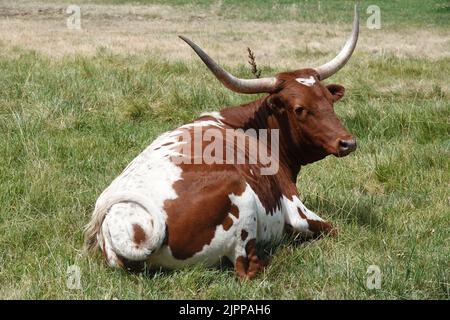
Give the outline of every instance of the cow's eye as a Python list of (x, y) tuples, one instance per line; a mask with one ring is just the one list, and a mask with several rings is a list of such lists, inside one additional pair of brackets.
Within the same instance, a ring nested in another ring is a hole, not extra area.
[(295, 109), (296, 114), (298, 115), (302, 115), (305, 111), (305, 109), (303, 107), (299, 106), (298, 105)]

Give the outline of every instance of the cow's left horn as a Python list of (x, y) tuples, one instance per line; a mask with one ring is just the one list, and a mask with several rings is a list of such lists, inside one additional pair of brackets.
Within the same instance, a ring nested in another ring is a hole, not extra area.
[(320, 80), (324, 80), (334, 74), (344, 66), (351, 56), (355, 48), (358, 39), (359, 29), (359, 14), (357, 9), (357, 5), (355, 5), (354, 12), (354, 18), (352, 32), (350, 37), (347, 41), (345, 45), (336, 57), (332, 60), (318, 67), (314, 68), (317, 72), (319, 74)]
[(228, 88), (233, 91), (240, 93), (252, 94), (259, 93), (272, 93), (276, 89), (277, 81), (275, 77), (255, 79), (241, 79), (234, 76), (229, 73), (222, 68), (200, 48), (200, 47), (190, 40), (183, 36), (179, 36), (182, 40), (186, 42), (197, 54), (206, 65), (216, 77), (220, 81)]

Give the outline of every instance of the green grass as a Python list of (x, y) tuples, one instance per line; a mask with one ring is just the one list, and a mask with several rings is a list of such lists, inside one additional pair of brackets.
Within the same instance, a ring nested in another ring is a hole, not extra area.
[[(200, 64), (171, 63), (141, 56), (115, 56), (102, 51), (92, 58), (73, 57), (54, 61), (31, 52), (16, 50), (15, 55), (0, 57), (0, 83), (2, 90), (0, 98), (0, 204), (0, 294), (5, 297), (37, 298), (369, 298), (449, 298), (450, 148), (450, 104), (448, 94), (439, 89), (446, 76), (440, 71), (450, 68), (450, 58), (431, 63), (418, 59), (399, 59), (393, 56), (370, 57), (358, 55), (333, 80), (347, 87), (347, 97), (335, 107), (345, 124), (359, 139), (359, 149), (354, 155), (341, 159), (331, 158), (303, 168), (298, 184), (301, 195), (308, 206), (333, 222), (340, 230), (340, 238), (297, 244), (287, 238), (274, 252), (271, 267), (254, 282), (240, 283), (229, 268), (196, 268), (179, 271), (132, 275), (105, 267), (100, 257), (82, 256), (82, 228), (89, 219), (96, 197), (133, 157), (160, 133), (191, 119), (201, 112), (247, 101), (254, 97), (234, 94), (219, 86)], [(66, 289), (66, 269), (76, 263), (82, 270), (83, 291)], [(365, 286), (367, 267), (372, 264), (380, 266), (383, 276), (381, 290), (368, 290)], [(411, 83), (427, 79), (428, 83), (419, 89), (404, 87), (390, 89), (386, 86), (406, 79)], [(242, 66), (234, 71), (243, 77), (248, 71)], [(355, 74), (356, 69), (365, 73)]]
[(361, 18), (368, 17), (371, 13), (366, 15), (366, 9), (371, 5), (376, 5), (380, 7), (383, 26), (394, 27), (429, 26), (436, 26), (446, 28), (450, 27), (450, 3), (446, 0), (430, 0), (426, 1), (420, 0), (382, 0), (374, 1), (366, 0), (362, 1), (346, 0), (251, 0), (244, 1), (238, 0), (195, 0), (187, 2), (183, 0), (80, 0), (79, 4), (135, 4), (146, 5), (150, 4), (184, 6), (190, 8), (209, 9), (214, 8), (218, 15), (227, 19), (240, 19), (258, 21), (283, 21), (287, 20), (298, 21), (328, 23), (334, 23), (339, 22), (348, 23), (349, 17), (355, 3), (359, 4)]
[[(335, 108), (348, 129), (357, 136), (359, 147), (356, 153), (341, 159), (331, 157), (302, 169), (298, 183), (301, 196), (307, 206), (332, 222), (340, 231), (339, 238), (300, 243), (288, 238), (274, 249), (270, 267), (253, 282), (240, 282), (229, 267), (207, 268), (202, 266), (176, 271), (159, 271), (136, 275), (106, 268), (100, 256), (88, 257), (82, 254), (83, 227), (89, 220), (96, 199), (100, 193), (123, 168), (159, 134), (192, 119), (202, 112), (250, 101), (256, 97), (231, 93), (219, 84), (201, 63), (171, 62), (156, 57), (114, 55), (102, 49), (93, 57), (74, 56), (56, 59), (19, 48), (10, 48), (0, 45), (0, 298), (28, 298), (49, 299), (86, 298), (153, 299), (184, 298), (233, 299), (322, 299), (326, 298), (367, 299), (450, 299), (450, 95), (448, 88), (450, 57), (432, 60), (357, 52), (348, 65), (330, 80), (346, 86), (346, 96)], [(399, 19), (399, 28), (406, 24), (407, 17), (419, 17), (421, 26), (443, 27), (448, 10), (437, 14), (438, 1), (431, 1), (420, 10), (419, 1), (410, 1)], [(366, 286), (366, 270), (371, 265), (378, 265), (382, 273), (381, 290), (369, 290)], [(82, 290), (71, 290), (66, 287), (67, 267), (74, 264), (81, 268)], [(251, 2), (243, 15), (253, 15), (253, 19), (272, 19), (268, 5)], [(237, 1), (223, 1), (232, 9), (223, 13), (230, 18), (241, 10)], [(240, 76), (252, 77), (246, 65), (227, 68)], [(348, 1), (341, 6), (333, 1), (321, 4), (347, 12), (352, 3)], [(393, 8), (405, 3), (398, 1), (379, 1), (380, 5)], [(123, 3), (121, 0), (97, 0), (102, 3)], [(284, 70), (263, 69), (264, 75)], [(198, 7), (207, 6), (206, 1), (198, 1)]]

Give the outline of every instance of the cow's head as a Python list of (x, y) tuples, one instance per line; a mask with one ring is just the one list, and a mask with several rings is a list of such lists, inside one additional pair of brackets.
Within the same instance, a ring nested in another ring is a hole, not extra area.
[(288, 131), (289, 139), (292, 147), (308, 154), (306, 162), (316, 161), (330, 154), (341, 157), (347, 155), (356, 149), (356, 140), (344, 127), (334, 111), (333, 104), (344, 96), (344, 87), (336, 84), (322, 85), (320, 81), (330, 77), (345, 65), (353, 52), (357, 42), (359, 30), (359, 16), (355, 5), (355, 10), (352, 33), (342, 50), (334, 59), (316, 68), (301, 69), (296, 71), (281, 73), (269, 78), (249, 79), (241, 79), (234, 76), (223, 69), (198, 46), (187, 38), (180, 37), (190, 45), (216, 77), (228, 88), (236, 92), (249, 94), (260, 93), (269, 93), (265, 100), (268, 107), (273, 111), (273, 115), (277, 118), (281, 130)]
[(321, 85), (320, 76), (315, 69), (304, 69), (293, 72), (278, 74), (276, 78), (282, 80), (278, 90), (267, 97), (267, 104), (277, 119), (281, 129), (288, 128), (288, 132), (291, 148), (299, 150), (298, 156), (304, 158), (302, 162), (306, 163), (316, 161), (330, 154), (340, 157), (345, 156), (356, 149), (356, 141), (341, 123), (334, 111), (334, 103), (343, 97), (345, 88), (337, 84)]

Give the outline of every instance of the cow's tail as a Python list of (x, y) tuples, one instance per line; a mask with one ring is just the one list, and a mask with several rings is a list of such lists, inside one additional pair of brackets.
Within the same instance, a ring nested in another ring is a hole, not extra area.
[(128, 193), (106, 197), (102, 197), (97, 203), (90, 222), (85, 229), (85, 248), (87, 252), (92, 252), (100, 248), (104, 253), (110, 264), (115, 264), (114, 261), (118, 257), (133, 261), (142, 261), (147, 259), (150, 254), (160, 248), (166, 236), (166, 227), (163, 213), (153, 204), (151, 200), (138, 194)]

